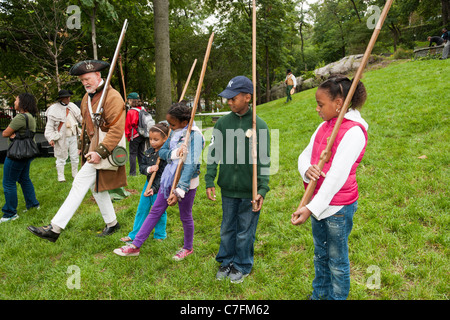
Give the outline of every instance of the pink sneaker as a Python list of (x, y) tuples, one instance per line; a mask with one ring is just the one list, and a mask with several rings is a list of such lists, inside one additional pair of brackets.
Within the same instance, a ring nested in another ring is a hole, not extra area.
[(193, 249), (189, 250), (182, 248), (184, 249), (179, 250), (173, 257), (173, 259), (179, 261), (183, 259), (187, 256), (193, 253)]
[(135, 246), (130, 244), (114, 250), (113, 252), (121, 256), (138, 256), (140, 251), (140, 249), (135, 247)]

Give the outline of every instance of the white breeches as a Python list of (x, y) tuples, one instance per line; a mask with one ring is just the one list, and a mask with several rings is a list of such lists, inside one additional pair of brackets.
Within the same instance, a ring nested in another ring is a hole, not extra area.
[(80, 205), (89, 189), (90, 189), (99, 208), (101, 214), (106, 224), (113, 222), (116, 218), (115, 211), (108, 191), (99, 192), (95, 192), (96, 170), (90, 163), (85, 163), (80, 170), (74, 179), (70, 192), (63, 204), (53, 218), (51, 222), (63, 229), (64, 229)]
[(70, 157), (70, 160), (72, 164), (79, 164), (78, 145), (77, 140), (77, 136), (74, 135), (72, 136), (65, 137), (65, 147), (67, 151), (68, 149), (68, 156), (63, 157), (57, 156), (56, 159), (56, 167), (61, 166), (62, 168), (65, 164), (68, 157)]

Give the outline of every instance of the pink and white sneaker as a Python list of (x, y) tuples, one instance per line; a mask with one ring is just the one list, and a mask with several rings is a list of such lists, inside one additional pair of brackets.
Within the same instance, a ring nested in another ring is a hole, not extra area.
[(193, 249), (189, 250), (183, 248), (177, 252), (173, 257), (174, 260), (178, 261), (182, 260), (187, 256), (193, 253)]
[(140, 251), (140, 249), (131, 244), (129, 244), (120, 248), (115, 249), (113, 252), (121, 256), (138, 256)]

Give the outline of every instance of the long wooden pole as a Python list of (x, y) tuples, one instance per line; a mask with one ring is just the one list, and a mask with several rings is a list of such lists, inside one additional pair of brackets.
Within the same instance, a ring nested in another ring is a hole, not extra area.
[(124, 99), (126, 102), (127, 98), (126, 87), (125, 82), (123, 69), (122, 64), (122, 57), (123, 56), (119, 55), (119, 64), (121, 75), (122, 82), (124, 93)]
[(195, 68), (197, 61), (197, 59), (195, 59), (192, 66), (186, 82), (181, 95), (179, 101), (180, 103), (184, 98), (184, 96), (187, 90), (193, 71)]
[[(144, 195), (150, 191), (151, 187), (156, 176), (157, 171), (154, 171), (151, 176), (148, 183), (146, 189), (146, 193), (145, 191)], [(159, 166), (160, 162), (160, 159), (159, 156), (155, 165)]]
[[(192, 66), (186, 82), (184, 88), (180, 97), (179, 102), (181, 102), (184, 98), (184, 96), (187, 90), (193, 71), (197, 62), (197, 59), (195, 59)], [(154, 180), (156, 176), (156, 172), (157, 171), (153, 172), (150, 178), (146, 189), (146, 193), (150, 190)], [(159, 156), (156, 163), (156, 165), (158, 165), (159, 167), (160, 160)], [(170, 135), (170, 130), (169, 133)]]
[[(373, 33), (362, 59), (361, 63), (352, 81), (352, 84), (336, 122), (331, 135), (328, 140), (326, 148), (321, 154), (318, 165), (321, 171), (323, 168), (324, 164), (328, 162), (331, 156), (331, 150), (339, 130), (341, 124), (347, 111), (357, 86), (362, 76), (362, 74), (366, 66), (371, 53), (384, 22), (392, 4), (393, 0), (388, 0), (385, 5)], [(307, 205), (309, 202), (313, 194), (317, 184), (317, 180), (315, 181), (310, 181), (297, 210)], [(296, 220), (291, 219), (291, 221), (294, 225), (300, 223)]]
[[(204, 59), (195, 97), (193, 106), (191, 112), (191, 117), (188, 126), (184, 144), (187, 147), (190, 140), (190, 135), (197, 107), (200, 97), (201, 90), (203, 83), (204, 76), (206, 72), (207, 62), (208, 62), (213, 40), (214, 36), (214, 31), (210, 37)], [(172, 192), (174, 191), (179, 180), (180, 179), (181, 171), (184, 162), (183, 158), (187, 155), (182, 155), (178, 163), (171, 191)]]
[(253, 159), (252, 191), (253, 208), (255, 211), (258, 206), (256, 202), (257, 192), (257, 145), (256, 122), (256, 102), (257, 98), (256, 91), (256, 0), (253, 0), (252, 26), (252, 78), (253, 88), (252, 111), (252, 161)]
[(101, 114), (103, 111), (103, 103), (106, 97), (107, 92), (109, 84), (110, 84), (113, 73), (115, 69), (116, 64), (120, 51), (121, 46), (123, 42), (128, 25), (128, 21), (129, 20), (125, 19), (115, 52), (111, 63), (108, 75), (106, 79), (100, 100), (98, 104), (96, 112), (94, 116), (95, 119), (92, 119), (96, 122), (97, 126), (100, 122)]
[[(92, 144), (98, 144), (99, 134), (98, 135), (99, 128), (102, 122), (103, 105), (109, 86), (112, 76), (115, 70), (115, 68), (120, 51), (121, 46), (123, 42), (128, 25), (128, 21), (129, 20), (125, 19), (122, 29), (115, 51), (105, 83), (102, 92), (96, 111), (92, 117), (92, 121), (96, 128), (97, 132), (93, 139)], [(89, 155), (86, 159), (89, 161), (90, 157)]]

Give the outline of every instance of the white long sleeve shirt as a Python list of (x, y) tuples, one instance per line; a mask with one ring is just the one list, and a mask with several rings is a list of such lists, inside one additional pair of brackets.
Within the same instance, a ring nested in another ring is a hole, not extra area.
[[(311, 211), (313, 216), (319, 220), (326, 218), (341, 210), (343, 206), (335, 206), (329, 205), (332, 199), (345, 183), (349, 175), (351, 168), (359, 156), (364, 147), (366, 142), (364, 133), (360, 127), (356, 126), (347, 131), (340, 143), (333, 158), (333, 162), (318, 192), (306, 207)], [(308, 145), (300, 155), (298, 159), (298, 169), (304, 181), (309, 184), (310, 180), (305, 176), (307, 170), (312, 164), (310, 163), (313, 145), (315, 137), (319, 129), (325, 122), (324, 121), (316, 130), (312, 136)], [(363, 125), (366, 130), (368, 129), (368, 124), (361, 116), (359, 110), (350, 109), (343, 118), (357, 122)]]
[(293, 82), (293, 86), (295, 89), (297, 85), (297, 81), (295, 76), (291, 73), (292, 74), (287, 75), (285, 81), (286, 81), (290, 78), (291, 78)]

